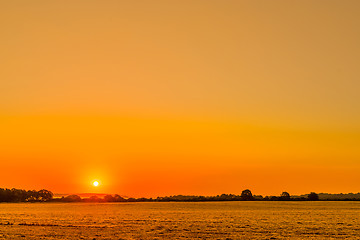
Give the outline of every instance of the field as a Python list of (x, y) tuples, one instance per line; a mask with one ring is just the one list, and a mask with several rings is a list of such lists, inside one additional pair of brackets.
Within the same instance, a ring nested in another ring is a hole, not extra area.
[(0, 203), (0, 239), (347, 239), (360, 239), (360, 202), (203, 202), (199, 203), (64, 203)]

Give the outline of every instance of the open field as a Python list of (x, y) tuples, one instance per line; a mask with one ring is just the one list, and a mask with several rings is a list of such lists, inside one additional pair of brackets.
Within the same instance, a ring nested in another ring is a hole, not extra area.
[(51, 203), (0, 203), (0, 239), (197, 239), (335, 239), (360, 239), (360, 202), (212, 202), (190, 203), (155, 203), (67, 203), (63, 204)]

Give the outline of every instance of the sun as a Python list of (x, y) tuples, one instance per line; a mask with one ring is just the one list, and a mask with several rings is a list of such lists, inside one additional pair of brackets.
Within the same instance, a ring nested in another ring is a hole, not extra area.
[(98, 181), (94, 181), (93, 184), (94, 187), (98, 187), (99, 186), (99, 182)]

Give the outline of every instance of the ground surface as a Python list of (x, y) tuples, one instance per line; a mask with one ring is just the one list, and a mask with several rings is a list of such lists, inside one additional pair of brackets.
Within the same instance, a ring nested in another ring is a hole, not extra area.
[(95, 204), (87, 203), (26, 203), (16, 204), (12, 203), (0, 204), (0, 239), (360, 239), (360, 202), (202, 202), (200, 203), (99, 203)]

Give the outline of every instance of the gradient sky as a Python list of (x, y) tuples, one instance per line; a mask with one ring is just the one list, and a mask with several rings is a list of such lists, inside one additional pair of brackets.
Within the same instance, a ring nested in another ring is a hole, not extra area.
[[(137, 197), (181, 194), (214, 195), (224, 193), (239, 193), (247, 187), (255, 194), (278, 195), (284, 190), (292, 194), (314, 192), (360, 192), (360, 1), (341, 0), (255, 1), (200, 1), (37, 1), (30, 1), (1, 1), (0, 9), (0, 187), (35, 189), (45, 188), (57, 193), (101, 192), (114, 193)], [(96, 189), (90, 185), (93, 180), (100, 180), (101, 186)]]

